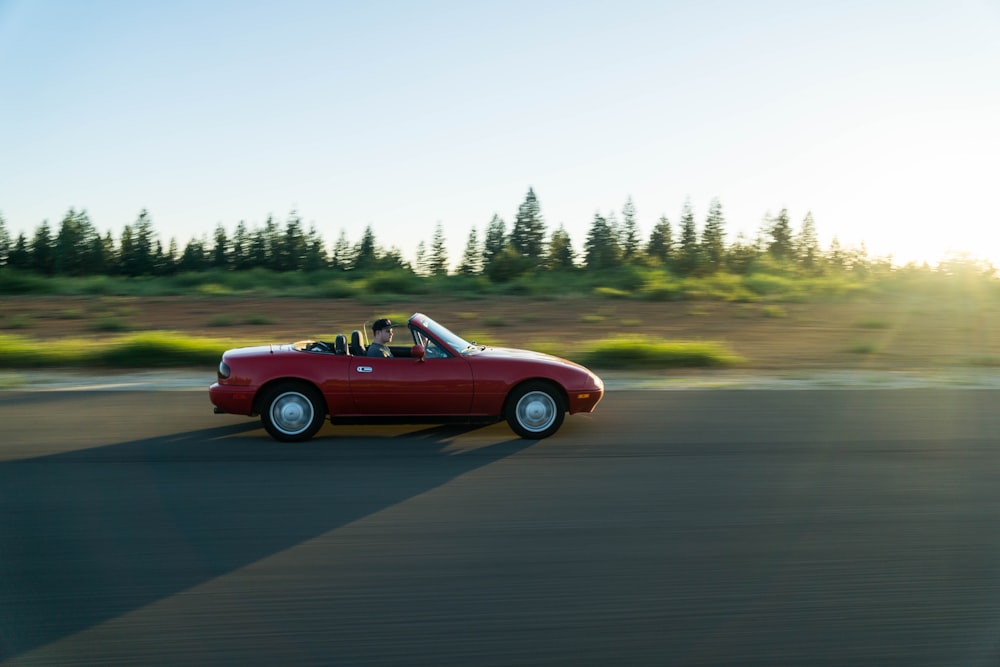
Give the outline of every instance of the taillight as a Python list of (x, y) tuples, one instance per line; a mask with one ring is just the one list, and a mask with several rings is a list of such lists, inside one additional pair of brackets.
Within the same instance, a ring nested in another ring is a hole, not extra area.
[(219, 363), (218, 372), (218, 377), (220, 380), (229, 378), (231, 374), (231, 370), (229, 366), (223, 361)]

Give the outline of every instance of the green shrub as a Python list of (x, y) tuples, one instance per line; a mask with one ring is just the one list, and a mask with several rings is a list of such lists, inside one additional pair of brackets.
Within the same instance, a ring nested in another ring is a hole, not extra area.
[(91, 327), (94, 331), (113, 332), (131, 331), (134, 327), (120, 318), (114, 317), (103, 317), (92, 323)]
[(860, 342), (850, 345), (847, 349), (848, 352), (856, 354), (865, 355), (875, 354), (879, 351), (879, 347), (877, 343), (867, 341), (865, 342)]
[(594, 288), (593, 293), (597, 296), (608, 298), (615, 298), (619, 299), (624, 298), (628, 298), (632, 295), (628, 291), (612, 287), (600, 286)]
[(229, 345), (225, 342), (217, 340), (194, 338), (168, 332), (148, 332), (119, 339), (102, 348), (93, 356), (92, 361), (100, 365), (131, 368), (154, 367), (215, 365)]
[(674, 340), (651, 341), (647, 338), (631, 336), (620, 336), (585, 347), (579, 355), (583, 363), (600, 368), (641, 368), (646, 369), (661, 368), (727, 366), (743, 363), (745, 360), (731, 352), (724, 344), (718, 342)]
[(49, 291), (49, 283), (45, 278), (33, 273), (25, 272), (9, 269), (5, 269), (0, 272), (0, 294), (14, 295), (33, 294), (41, 294)]
[(427, 282), (410, 271), (401, 270), (379, 271), (360, 281), (363, 285), (361, 291), (380, 294), (424, 294), (429, 291)]
[(639, 295), (642, 299), (652, 301), (673, 301), (685, 298), (685, 292), (682, 284), (674, 279), (667, 276), (661, 276), (653, 279), (642, 285), (639, 291)]
[(987, 368), (995, 368), (1000, 367), (1000, 356), (984, 356), (980, 357), (970, 358), (964, 361), (967, 366)]
[(683, 280), (682, 285), (686, 298), (733, 302), (746, 302), (756, 300), (756, 296), (743, 285), (744, 278), (734, 274), (721, 272), (699, 277), (690, 277)]
[(36, 339), (0, 334), (0, 367), (9, 368), (95, 366), (134, 368), (179, 366), (214, 366), (225, 350), (238, 345), (232, 341), (190, 337), (170, 332), (159, 331), (115, 337), (95, 339), (51, 339), (41, 344)]
[(47, 341), (42, 345), (36, 340), (19, 336), (0, 334), (0, 367), (13, 368), (27, 368), (43, 366), (66, 365), (76, 365), (82, 347), (63, 340)]
[(3, 324), (4, 327), (8, 329), (24, 329), (32, 327), (35, 325), (35, 320), (30, 315), (20, 314), (16, 314), (7, 317)]
[(791, 279), (783, 276), (768, 274), (754, 274), (744, 277), (743, 284), (748, 290), (755, 294), (765, 296), (772, 296), (793, 294), (796, 290), (794, 283)]
[(787, 310), (781, 306), (773, 304), (762, 306), (761, 313), (765, 318), (774, 318), (778, 319), (785, 318), (788, 316)]

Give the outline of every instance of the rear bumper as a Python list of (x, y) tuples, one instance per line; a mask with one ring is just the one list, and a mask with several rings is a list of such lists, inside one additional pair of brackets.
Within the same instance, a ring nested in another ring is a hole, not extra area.
[(210, 402), (215, 406), (215, 413), (224, 413), (246, 415), (252, 415), (255, 390), (250, 387), (234, 387), (213, 383), (209, 389)]

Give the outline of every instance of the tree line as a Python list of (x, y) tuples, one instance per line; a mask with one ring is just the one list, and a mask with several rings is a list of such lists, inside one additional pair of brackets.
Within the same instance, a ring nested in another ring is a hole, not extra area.
[(421, 240), (416, 249), (416, 262), (411, 264), (397, 247), (383, 248), (369, 224), (357, 242), (351, 243), (343, 229), (330, 247), (313, 224), (307, 229), (294, 211), (283, 224), (270, 217), (262, 225), (251, 228), (242, 220), (230, 234), (220, 223), (211, 237), (193, 237), (181, 250), (173, 237), (165, 248), (147, 211), (141, 211), (135, 223), (125, 225), (118, 238), (100, 234), (86, 212), (70, 209), (55, 230), (45, 220), (31, 236), (22, 233), (13, 239), (0, 215), (0, 270), (22, 270), (48, 276), (116, 275), (130, 277), (161, 276), (214, 269), (241, 271), (260, 267), (278, 272), (331, 270), (359, 272), (400, 269), (427, 276), (459, 275), (484, 276), (493, 282), (504, 282), (526, 273), (540, 271), (608, 271), (628, 264), (664, 268), (678, 275), (703, 275), (723, 271), (745, 275), (766, 265), (816, 274), (834, 271), (866, 269), (870, 261), (864, 248), (844, 250), (835, 238), (826, 251), (820, 248), (815, 222), (808, 212), (796, 230), (786, 209), (765, 217), (754, 239), (741, 233), (731, 242), (727, 240), (727, 223), (719, 199), (712, 200), (703, 224), (698, 225), (690, 200), (686, 201), (676, 224), (662, 214), (646, 237), (641, 234), (635, 206), (630, 196), (620, 212), (595, 213), (584, 240), (582, 253), (577, 252), (563, 224), (548, 231), (535, 190), (529, 189), (510, 227), (500, 215), (493, 215), (481, 238), (475, 226), (471, 229), (462, 255), (454, 266), (449, 260), (443, 226), (438, 223), (428, 244)]

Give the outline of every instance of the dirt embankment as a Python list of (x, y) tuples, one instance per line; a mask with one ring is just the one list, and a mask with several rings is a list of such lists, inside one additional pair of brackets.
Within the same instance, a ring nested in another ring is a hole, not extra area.
[(47, 338), (77, 336), (93, 337), (145, 330), (174, 330), (194, 335), (271, 342), (309, 338), (330, 339), (337, 333), (349, 333), (376, 317), (387, 316), (401, 320), (416, 311), (423, 312), (468, 338), (482, 343), (531, 348), (532, 344), (557, 342), (569, 348), (606, 337), (626, 334), (652, 339), (718, 340), (747, 360), (745, 368), (764, 371), (818, 369), (849, 370), (899, 370), (1000, 365), (1000, 305), (965, 300), (945, 303), (922, 298), (863, 300), (840, 303), (787, 303), (651, 302), (590, 298), (546, 300), (523, 298), (490, 298), (478, 300), (451, 300), (434, 297), (396, 301), (375, 306), (354, 300), (236, 297), (165, 297), (161, 298), (85, 297), (3, 297), (0, 333)]

